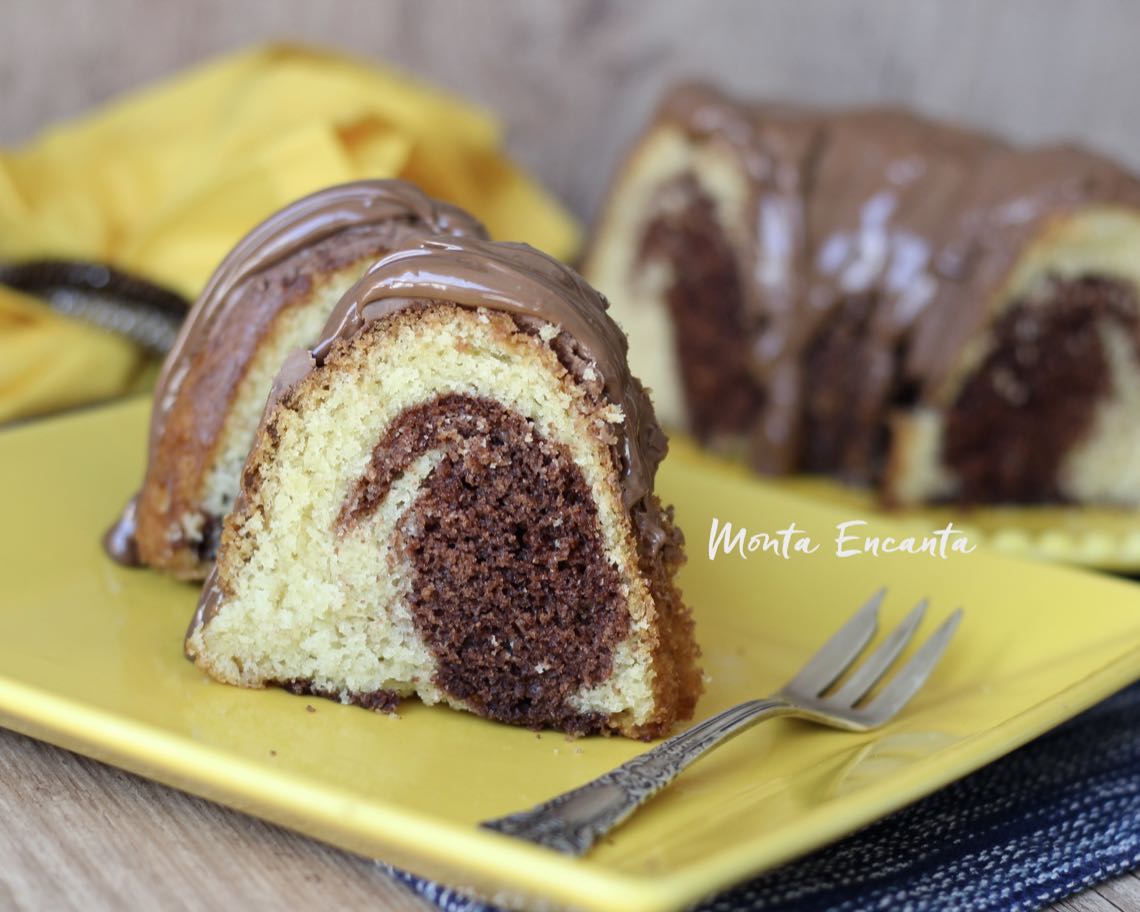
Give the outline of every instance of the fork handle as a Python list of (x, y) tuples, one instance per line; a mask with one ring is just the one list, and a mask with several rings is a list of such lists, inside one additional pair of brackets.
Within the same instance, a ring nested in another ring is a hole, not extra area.
[(787, 702), (774, 697), (741, 703), (711, 717), (580, 787), (559, 795), (529, 810), (482, 822), (482, 827), (576, 856), (586, 853), (597, 841), (630, 816), (635, 810), (672, 781), (685, 769), (710, 750), (762, 720), (791, 712), (792, 708)]

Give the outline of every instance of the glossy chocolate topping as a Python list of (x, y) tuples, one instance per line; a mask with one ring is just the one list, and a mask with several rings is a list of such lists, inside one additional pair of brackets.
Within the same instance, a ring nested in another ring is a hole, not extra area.
[(826, 333), (848, 301), (870, 294), (877, 298), (873, 313), (861, 330), (860, 357), (865, 367), (856, 396), (875, 420), (891, 405), (891, 378), (900, 375), (926, 399), (940, 395), (964, 344), (986, 325), (998, 290), (1024, 248), (1052, 214), (1097, 202), (1140, 204), (1140, 181), (1092, 152), (1069, 146), (1022, 151), (984, 134), (933, 122), (896, 108), (836, 112), (740, 102), (706, 85), (683, 85), (667, 95), (656, 122), (681, 130), (695, 142), (720, 145), (737, 158), (752, 190), (746, 203), (752, 243), (740, 251), (738, 263), (753, 342), (752, 367), (766, 394), (753, 446), (756, 465), (770, 471), (791, 471), (800, 453), (804, 403), (804, 353)]
[[(320, 365), (337, 340), (351, 337), (366, 324), (398, 312), (420, 301), (444, 301), (470, 308), (486, 308), (559, 326), (585, 348), (601, 373), (609, 400), (622, 408), (624, 419), (620, 430), (624, 503), (631, 509), (642, 503), (652, 490), (656, 469), (666, 452), (666, 440), (657, 423), (650, 401), (639, 381), (631, 375), (627, 360), (627, 337), (607, 313), (608, 303), (574, 271), (527, 245), (464, 238), (448, 239), (433, 238), (418, 240), (382, 259), (345, 295), (331, 314), (321, 341), (311, 351), (311, 359)], [(296, 381), (297, 360), (285, 367), (282, 380), (290, 384)]]
[(461, 209), (431, 199), (412, 184), (398, 180), (370, 180), (339, 185), (316, 192), (275, 213), (249, 233), (223, 260), (199, 297), (160, 373), (155, 389), (151, 428), (151, 446), (161, 435), (164, 421), (195, 352), (207, 344), (224, 344), (224, 340), (212, 338), (212, 330), (236, 287), (315, 243), (353, 228), (397, 222), (407, 224), (410, 235), (434, 234), (486, 236), (482, 225)]
[[(193, 307), (163, 365), (154, 393), (149, 438), (149, 459), (152, 463), (170, 414), (195, 359), (203, 350), (232, 347), (234, 308), (256, 308), (259, 298), (256, 288), (246, 295), (242, 290), (280, 264), (346, 232), (357, 235), (372, 226), (395, 246), (410, 238), (426, 235), (486, 236), (482, 224), (458, 208), (432, 200), (413, 185), (399, 180), (370, 180), (339, 185), (316, 192), (280, 210), (252, 230), (221, 262)], [(128, 507), (106, 537), (108, 555), (121, 563), (136, 564), (139, 556), (134, 545), (135, 509)], [(219, 408), (217, 403), (202, 403), (201, 409)]]
[(141, 565), (136, 537), (137, 527), (137, 508), (138, 496), (131, 497), (117, 520), (105, 533), (102, 542), (105, 553), (114, 561), (122, 566), (135, 567)]

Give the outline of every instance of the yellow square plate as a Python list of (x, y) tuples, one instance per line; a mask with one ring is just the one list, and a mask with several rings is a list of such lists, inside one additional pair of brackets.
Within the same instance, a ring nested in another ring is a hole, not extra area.
[[(970, 538), (1002, 554), (1131, 574), (1140, 573), (1140, 509), (1067, 505), (1015, 506), (991, 505), (966, 508), (947, 506), (923, 506), (892, 512), (889, 521), (940, 528), (950, 521), (967, 532)], [(830, 505), (842, 511), (857, 510), (861, 515), (885, 518), (872, 491), (843, 485), (831, 479), (807, 476), (790, 476), (774, 481), (780, 489)]]
[[(0, 551), (4, 578), (0, 604), (0, 723), (499, 901), (535, 900), (622, 911), (675, 909), (847, 833), (1003, 754), (1140, 676), (1140, 590), (1132, 583), (992, 555), (835, 557), (835, 524), (859, 515), (802, 499), (723, 469), (680, 445), (661, 472), (660, 489), (687, 531), (691, 558), (681, 581), (697, 615), (709, 681), (700, 717), (779, 686), (847, 615), (880, 584), (889, 584), (885, 621), (894, 622), (923, 595), (931, 596), (936, 619), (963, 604), (966, 618), (943, 664), (901, 719), (880, 733), (853, 736), (784, 720), (765, 723), (706, 758), (585, 860), (572, 859), (477, 829), (477, 821), (526, 806), (587, 780), (643, 749), (620, 739), (568, 739), (496, 725), (459, 712), (408, 703), (398, 719), (278, 691), (246, 691), (211, 683), (181, 657), (181, 639), (197, 593), (150, 572), (121, 570), (103, 558), (98, 537), (140, 476), (147, 403), (136, 402), (0, 433)], [(814, 555), (707, 558), (711, 517), (759, 531), (781, 529), (793, 520), (821, 545)]]

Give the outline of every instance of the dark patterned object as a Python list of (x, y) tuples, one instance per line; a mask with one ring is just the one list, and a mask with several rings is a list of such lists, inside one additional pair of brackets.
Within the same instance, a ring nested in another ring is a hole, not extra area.
[(171, 346), (190, 304), (176, 293), (145, 280), (100, 263), (57, 260), (36, 260), (12, 264), (0, 264), (0, 284), (42, 298), (56, 311), (125, 336), (155, 354), (164, 354)]
[[(944, 910), (1036, 910), (1098, 882), (1140, 866), (1140, 685), (1135, 685), (990, 766), (828, 848), (769, 873), (698, 906), (702, 912), (808, 912), (854, 912), (877, 909)], [(452, 890), (389, 868), (392, 875), (445, 912), (487, 912), (492, 908), (470, 900)]]

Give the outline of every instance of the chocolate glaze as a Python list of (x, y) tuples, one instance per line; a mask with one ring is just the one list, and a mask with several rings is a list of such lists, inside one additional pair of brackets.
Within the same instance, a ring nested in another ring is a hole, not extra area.
[(312, 364), (321, 364), (337, 341), (351, 337), (366, 325), (425, 301), (443, 301), (470, 308), (485, 308), (556, 325), (584, 346), (600, 371), (609, 400), (623, 409), (624, 419), (619, 432), (624, 503), (632, 509), (641, 504), (652, 490), (656, 469), (666, 452), (666, 440), (654, 416), (652, 405), (640, 382), (631, 375), (627, 360), (628, 343), (624, 334), (608, 314), (608, 302), (574, 271), (528, 245), (467, 239), (417, 239), (382, 259), (344, 296), (330, 316), (322, 339), (311, 350), (309, 359), (291, 358), (283, 368), (282, 383), (296, 383), (307, 359)]
[[(149, 438), (148, 462), (152, 462), (178, 394), (197, 355), (205, 349), (227, 346), (226, 321), (233, 318), (232, 306), (251, 303), (236, 292), (252, 280), (319, 243), (345, 233), (376, 226), (391, 234), (394, 246), (409, 238), (429, 234), (486, 236), (481, 224), (457, 207), (432, 200), (413, 185), (400, 180), (369, 180), (334, 186), (304, 197), (269, 217), (243, 238), (219, 265), (193, 307), (163, 365), (154, 392)], [(124, 543), (134, 537), (135, 510), (128, 507), (105, 540)], [(137, 548), (121, 547), (106, 552), (115, 560), (132, 566), (138, 562)]]
[[(330, 315), (321, 339), (311, 350), (297, 350), (287, 357), (273, 384), (266, 410), (266, 416), (285, 392), (323, 364), (338, 342), (347, 340), (373, 322), (427, 302), (447, 302), (467, 308), (482, 308), (507, 313), (519, 320), (536, 319), (562, 328), (588, 352), (603, 380), (607, 398), (623, 410), (624, 420), (618, 428), (617, 455), (624, 503), (630, 510), (638, 539), (652, 554), (668, 540), (659, 507), (651, 496), (657, 468), (668, 447), (645, 390), (628, 369), (626, 337), (607, 313), (608, 303), (573, 270), (527, 245), (458, 237), (448, 238), (416, 238), (381, 259), (346, 293)], [(206, 581), (188, 635), (216, 614), (225, 597), (215, 567)]]
[(137, 494), (129, 500), (117, 521), (107, 530), (102, 539), (102, 545), (106, 554), (117, 563), (124, 566), (135, 567), (141, 565), (136, 538), (137, 524), (137, 503), (138, 499)]
[(189, 643), (190, 637), (205, 623), (214, 617), (225, 600), (225, 594), (218, 581), (217, 562), (212, 567), (203, 585), (195, 611), (188, 626), (185, 636), (185, 650), (188, 657), (194, 658), (190, 650)]
[(398, 180), (374, 180), (344, 184), (318, 191), (275, 213), (253, 230), (225, 257), (205, 287), (161, 371), (155, 390), (151, 429), (152, 447), (161, 435), (164, 421), (194, 353), (213, 340), (211, 331), (236, 286), (315, 243), (354, 227), (406, 221), (410, 234), (485, 235), (483, 227), (463, 210), (431, 199), (412, 184)]
[[(835, 312), (851, 297), (872, 293), (880, 299), (864, 330), (861, 347), (865, 368), (853, 397), (864, 403), (867, 421), (878, 424), (897, 390), (891, 376), (901, 371), (905, 390), (915, 389), (924, 402), (946, 397), (946, 385), (963, 346), (987, 325), (996, 293), (1026, 244), (1051, 215), (1098, 201), (1140, 206), (1140, 182), (1104, 158), (1071, 145), (1023, 151), (986, 135), (932, 122), (902, 110), (875, 109), (835, 112), (740, 102), (709, 86), (687, 85), (674, 90), (661, 105), (656, 121), (678, 128), (698, 142), (720, 145), (736, 156), (750, 181), (749, 222), (753, 242), (739, 253), (748, 317), (753, 327), (753, 369), (766, 392), (753, 443), (753, 462), (764, 471), (788, 471), (797, 467), (803, 444), (804, 352), (825, 345)], [(870, 475), (875, 467), (862, 463), (852, 474)], [(867, 438), (878, 429), (864, 427)]]

